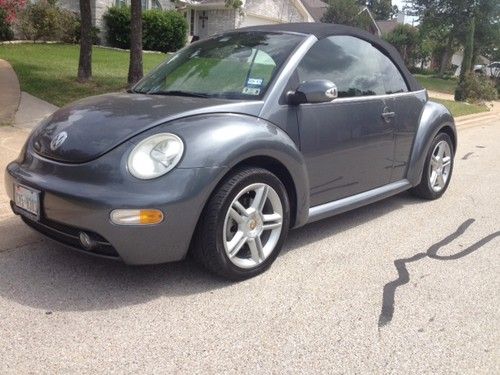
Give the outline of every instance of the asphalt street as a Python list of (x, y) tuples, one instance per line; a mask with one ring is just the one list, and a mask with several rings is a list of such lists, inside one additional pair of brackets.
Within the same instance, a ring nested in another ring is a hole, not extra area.
[[(2, 183), (0, 187), (0, 373), (250, 373), (448, 373), (489, 374), (500, 373), (500, 123), (499, 119), (480, 122), (459, 130), (459, 143), (453, 179), (447, 194), (438, 201), (422, 201), (406, 193), (366, 207), (292, 231), (281, 255), (269, 272), (250, 280), (238, 283), (225, 282), (208, 274), (189, 261), (158, 266), (134, 267), (77, 254), (34, 233), (11, 213)], [(0, 126), (0, 179), (8, 161), (16, 157), (28, 133)]]

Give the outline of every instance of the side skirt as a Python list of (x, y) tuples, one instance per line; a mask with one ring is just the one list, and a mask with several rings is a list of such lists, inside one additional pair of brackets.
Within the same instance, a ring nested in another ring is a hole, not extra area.
[(394, 182), (387, 185), (352, 196), (309, 208), (309, 215), (307, 223), (309, 223), (346, 212), (375, 202), (392, 196), (409, 189), (413, 187), (407, 179), (395, 182)]

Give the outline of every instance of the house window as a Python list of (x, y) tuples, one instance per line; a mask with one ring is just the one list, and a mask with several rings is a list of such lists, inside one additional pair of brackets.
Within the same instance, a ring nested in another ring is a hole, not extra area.
[[(115, 0), (115, 5), (119, 7), (123, 6), (127, 6), (130, 5), (130, 0)], [(142, 5), (142, 9), (145, 10), (149, 9), (149, 0), (141, 0)], [(161, 5), (159, 4), (158, 0), (152, 0), (153, 5), (151, 6), (155, 9), (157, 4), (159, 9), (161, 9)]]

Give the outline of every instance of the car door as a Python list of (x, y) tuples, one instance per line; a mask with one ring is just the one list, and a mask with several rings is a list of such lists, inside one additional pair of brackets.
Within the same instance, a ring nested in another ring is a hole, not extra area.
[(393, 123), (394, 127), (394, 135), (395, 145), (393, 158), (394, 162), (391, 177), (391, 182), (399, 181), (405, 179), (413, 143), (418, 126), (420, 116), (424, 105), (426, 101), (426, 95), (424, 90), (417, 92), (410, 92), (402, 74), (390, 58), (380, 53), (378, 57), (382, 80), (384, 84), (386, 96), (386, 104), (394, 113)]
[(333, 82), (338, 88), (339, 97), (331, 102), (312, 104), (303, 104), (297, 107), (297, 116), (299, 127), (301, 150), (307, 163), (311, 189), (311, 205), (313, 206), (336, 200), (382, 186), (389, 183), (393, 164), (394, 138), (394, 113), (391, 107), (389, 98), (386, 97), (378, 62), (379, 51), (369, 43), (358, 38), (349, 36), (332, 36), (317, 42), (304, 57), (296, 70), (299, 82), (317, 79), (327, 79)]

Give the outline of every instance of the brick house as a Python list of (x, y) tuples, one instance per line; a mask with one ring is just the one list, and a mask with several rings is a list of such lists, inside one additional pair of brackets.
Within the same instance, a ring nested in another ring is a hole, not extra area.
[[(189, 35), (198, 37), (202, 39), (208, 36), (228, 30), (249, 26), (290, 22), (315, 22), (316, 20), (306, 6), (306, 0), (244, 0), (240, 9), (226, 8), (224, 0), (181, 0), (177, 2), (177, 9), (184, 14), (188, 21), (189, 29)], [(307, 3), (317, 1), (315, 0), (307, 0)]]
[[(226, 8), (224, 0), (142, 0), (144, 9), (160, 8), (166, 10), (176, 9), (183, 14), (188, 22), (189, 35), (203, 38), (216, 33), (241, 27), (265, 24), (292, 22), (311, 22), (318, 21), (317, 14), (322, 14), (321, 8), (326, 6), (322, 0), (244, 0), (241, 9)], [(103, 16), (108, 8), (115, 5), (129, 5), (131, 0), (91, 0), (93, 25), (100, 28), (104, 38), (105, 31)], [(59, 5), (71, 11), (79, 12), (79, 0), (59, 0)]]
[[(117, 5), (130, 5), (130, 0), (91, 0), (92, 20), (93, 25), (101, 29), (101, 32), (105, 33), (103, 20), (103, 16), (106, 12), (108, 8)], [(166, 10), (175, 9), (175, 3), (171, 0), (142, 0), (143, 9), (150, 9), (157, 8)], [(58, 5), (66, 9), (79, 13), (79, 0), (59, 0)]]

